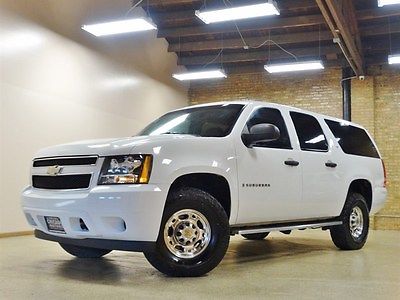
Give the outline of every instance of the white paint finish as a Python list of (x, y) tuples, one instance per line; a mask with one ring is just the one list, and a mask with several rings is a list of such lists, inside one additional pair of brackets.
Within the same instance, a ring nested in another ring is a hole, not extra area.
[[(88, 191), (73, 191), (53, 193), (46, 191), (30, 188), (23, 191), (24, 203), (24, 212), (29, 213), (37, 224), (34, 228), (47, 232), (44, 216), (56, 216), (60, 218), (66, 233), (57, 235), (75, 238), (96, 238), (145, 241), (157, 239), (165, 199), (168, 192), (168, 185), (147, 185), (95, 186)], [(119, 218), (126, 222), (126, 230), (122, 231), (109, 225), (107, 220), (111, 218)], [(90, 229), (86, 232), (73, 226), (72, 218), (81, 218)], [(148, 220), (154, 220), (150, 224)]]
[[(385, 201), (386, 190), (383, 186), (383, 171), (380, 159), (363, 157), (344, 154), (323, 122), (325, 118), (341, 121), (337, 119), (281, 105), (252, 101), (254, 102), (238, 102), (246, 105), (231, 133), (224, 138), (200, 137), (185, 135), (168, 135), (135, 137), (112, 140), (94, 140), (50, 147), (39, 151), (34, 157), (41, 157), (97, 154), (103, 156), (127, 154), (153, 154), (153, 166), (149, 185), (97, 186), (96, 182), (103, 159), (100, 158), (93, 172), (94, 179), (88, 191), (50, 191), (28, 188), (23, 195), (23, 206), (25, 211), (41, 216), (45, 213), (52, 216), (59, 216), (67, 220), (78, 213), (92, 222), (93, 234), (110, 238), (125, 239), (137, 238), (146, 241), (154, 241), (157, 235), (168, 190), (172, 183), (180, 176), (193, 173), (209, 173), (224, 177), (230, 186), (231, 200), (230, 225), (315, 218), (334, 217), (340, 215), (350, 183), (356, 179), (366, 179), (371, 183), (373, 190), (372, 213), (380, 209)], [(293, 150), (246, 148), (241, 141), (241, 132), (252, 111), (259, 107), (272, 107), (280, 110), (287, 124)], [(308, 113), (318, 119), (330, 144), (329, 152), (324, 153), (300, 151), (293, 124), (289, 118), (289, 111)], [(107, 217), (122, 218), (129, 224), (137, 224), (130, 229), (129, 235), (124, 236), (109, 229), (101, 228), (101, 220)], [(261, 188), (243, 186), (243, 183), (269, 183), (270, 187)], [(299, 167), (285, 166), (284, 161), (289, 158), (300, 161)], [(338, 163), (337, 169), (330, 169), (324, 165), (328, 159)], [(81, 170), (86, 167), (68, 167), (68, 171)], [(99, 205), (101, 198), (108, 199), (107, 205)], [(67, 237), (77, 237), (75, 232), (67, 231)], [(34, 172), (44, 173), (44, 168), (34, 168)], [(76, 197), (83, 198), (82, 202), (77, 201)], [(153, 193), (155, 198), (151, 199)]]
[(3, 0), (0, 5), (0, 192), (0, 232), (20, 231), (29, 229), (21, 210), (19, 200), (21, 191), (29, 182), (28, 175), (32, 157), (37, 150), (51, 145), (65, 143), (76, 140), (134, 135), (151, 120), (169, 110), (183, 106), (187, 103), (186, 89), (178, 84), (170, 77), (176, 64), (176, 56), (167, 53), (165, 40), (156, 39), (154, 32), (97, 40), (80, 29), (81, 24), (109, 15), (115, 17), (124, 12), (130, 6), (127, 1), (84, 0), (78, 5), (72, 1), (62, 0), (48, 0), (35, 2)]
[[(240, 137), (241, 131), (236, 133), (235, 145), (237, 156), (238, 174), (239, 208), (237, 220), (237, 224), (256, 223), (260, 223), (267, 221), (288, 220), (294, 218), (299, 218), (299, 214), (303, 213), (301, 218), (305, 218), (309, 217), (304, 209), (301, 196), (302, 184), (302, 168), (301, 163), (298, 167), (284, 165), (284, 161), (290, 159), (300, 161), (300, 155), (298, 147), (292, 142), (293, 149), (276, 149), (259, 147), (247, 148), (243, 143)], [(243, 130), (245, 124), (255, 110), (269, 105), (263, 104), (252, 107), (248, 107), (245, 112), (246, 118), (242, 124), (241, 130)], [(270, 184), (266, 187), (258, 187), (246, 186), (246, 184)], [(281, 113), (285, 120), (285, 109)], [(278, 108), (273, 105), (269, 107)]]

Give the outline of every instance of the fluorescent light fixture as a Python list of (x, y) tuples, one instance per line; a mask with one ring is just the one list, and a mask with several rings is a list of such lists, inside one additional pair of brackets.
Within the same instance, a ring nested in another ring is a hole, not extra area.
[(391, 64), (400, 64), (400, 54), (395, 54), (397, 55), (389, 55), (388, 58), (388, 63)]
[(378, 0), (378, 7), (382, 7), (388, 5), (400, 4), (400, 0)]
[(266, 2), (266, 3), (251, 5), (235, 7), (228, 8), (215, 10), (206, 10), (202, 11), (198, 10), (195, 13), (197, 17), (207, 24), (227, 21), (245, 19), (264, 16), (273, 15), (279, 15), (280, 13), (275, 1), (271, 1)]
[(151, 30), (157, 29), (156, 26), (149, 21), (143, 18), (136, 18), (134, 19), (128, 19), (119, 21), (115, 21), (103, 23), (88, 25), (84, 25), (80, 28), (96, 36), (102, 36), (133, 32)]
[(322, 61), (305, 61), (301, 62), (290, 63), (278, 64), (268, 64), (264, 66), (265, 70), (271, 73), (291, 72), (302, 71), (313, 70), (324, 69), (324, 67), (322, 63)]
[(181, 81), (194, 80), (208, 79), (221, 78), (225, 78), (227, 77), (226, 73), (222, 70), (210, 70), (206, 71), (190, 72), (175, 74), (171, 76), (176, 79)]

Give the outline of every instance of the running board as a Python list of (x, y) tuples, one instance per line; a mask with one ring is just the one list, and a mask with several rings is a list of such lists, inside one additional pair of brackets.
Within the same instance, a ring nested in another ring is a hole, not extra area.
[(249, 234), (262, 233), (274, 231), (284, 231), (302, 229), (310, 228), (314, 229), (324, 227), (329, 227), (333, 226), (342, 225), (343, 221), (333, 221), (329, 222), (314, 223), (306, 224), (293, 225), (281, 226), (275, 226), (271, 225), (268, 227), (259, 228), (247, 229), (242, 229), (237, 231), (237, 233), (242, 234)]

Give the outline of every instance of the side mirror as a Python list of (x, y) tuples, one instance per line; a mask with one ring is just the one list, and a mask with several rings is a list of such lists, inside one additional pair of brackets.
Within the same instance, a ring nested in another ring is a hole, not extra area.
[(275, 141), (279, 139), (280, 137), (280, 132), (278, 128), (274, 125), (272, 124), (261, 123), (263, 124), (258, 124), (251, 127), (249, 131), (251, 132), (247, 133), (243, 133), (242, 136), (242, 140), (247, 147), (251, 147), (261, 142), (266, 142)]

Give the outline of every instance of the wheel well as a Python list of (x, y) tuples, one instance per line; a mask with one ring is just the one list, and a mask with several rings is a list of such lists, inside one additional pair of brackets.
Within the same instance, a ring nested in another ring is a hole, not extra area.
[(206, 192), (212, 195), (221, 205), (224, 209), (229, 219), (230, 216), (231, 206), (231, 198), (229, 184), (226, 179), (222, 176), (210, 173), (193, 173), (180, 176), (173, 182), (169, 190), (168, 196), (172, 192), (180, 188), (185, 187), (190, 187), (197, 188)]
[(349, 192), (355, 192), (360, 194), (363, 195), (367, 203), (368, 209), (371, 210), (372, 202), (372, 187), (369, 181), (365, 179), (359, 179), (352, 181), (349, 188)]

